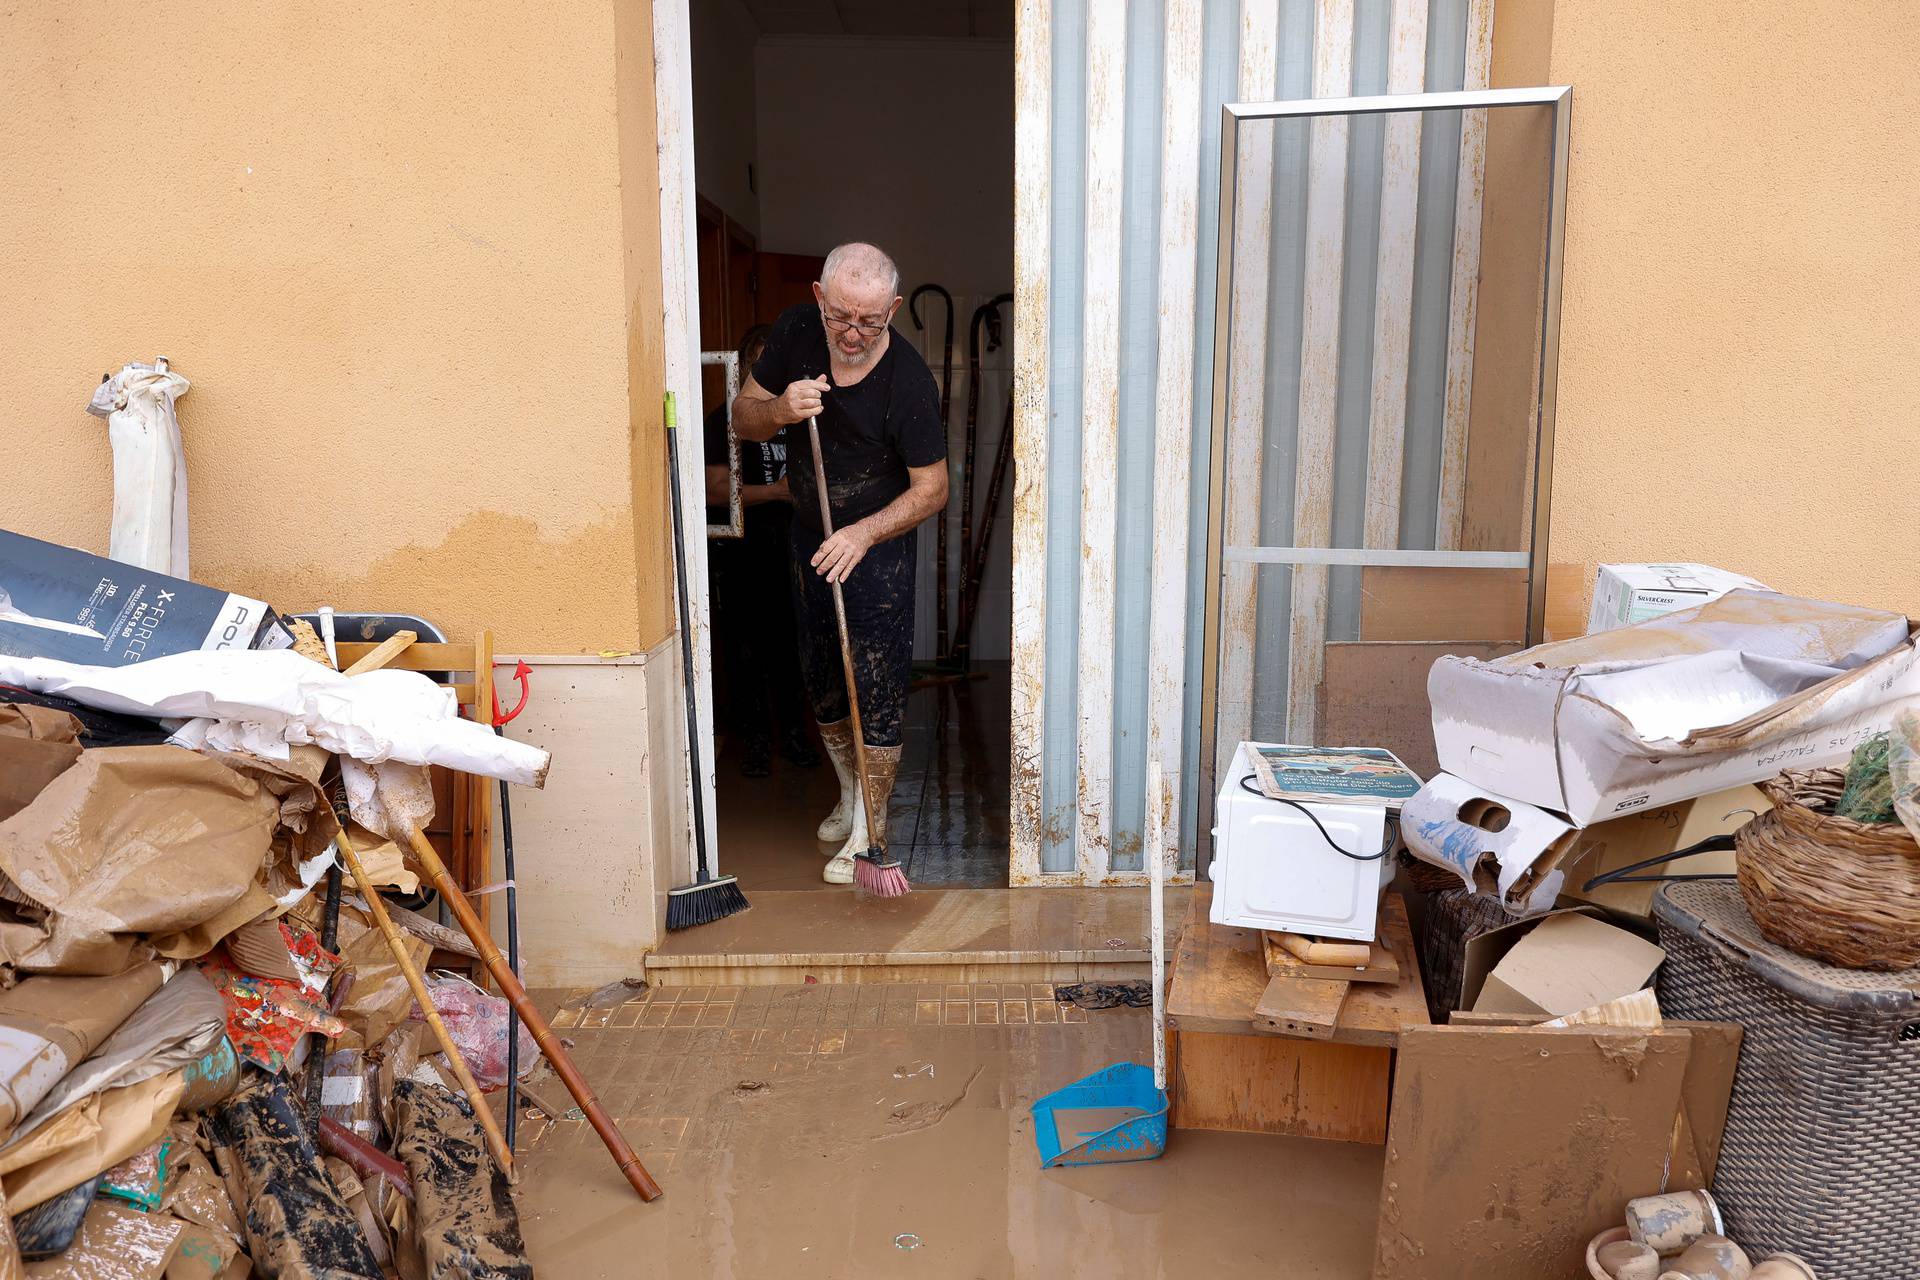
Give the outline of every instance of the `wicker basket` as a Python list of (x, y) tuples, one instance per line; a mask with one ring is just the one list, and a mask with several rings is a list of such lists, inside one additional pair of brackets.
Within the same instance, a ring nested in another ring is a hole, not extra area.
[(1805, 956), (1850, 969), (1899, 970), (1920, 964), (1920, 846), (1902, 824), (1863, 824), (1831, 813), (1845, 778), (1837, 768), (1787, 772), (1760, 785), (1775, 805), (1736, 834), (1738, 881), (1749, 910), (1766, 938)]
[(1788, 1250), (1812, 1262), (1822, 1280), (1890, 1280), (1920, 1276), (1920, 1142), (1913, 1141), (1914, 1118), (1920, 1115), (1920, 968), (1886, 976), (1833, 967), (1808, 959), (1763, 938), (1732, 884), (1721, 881), (1670, 884), (1656, 896), (1653, 909), (1668, 958), (1659, 975), (1658, 998), (1667, 1018), (1737, 1022), (1745, 1031), (1712, 1188), (1730, 1236), (1756, 1254)]
[(1461, 887), (1457, 876), (1448, 875), (1452, 886), (1441, 892), (1425, 894), (1422, 930), (1417, 953), (1432, 1020), (1443, 1025), (1460, 1003), (1464, 979), (1464, 962), (1467, 943), (1483, 934), (1527, 917), (1509, 914), (1498, 900)]

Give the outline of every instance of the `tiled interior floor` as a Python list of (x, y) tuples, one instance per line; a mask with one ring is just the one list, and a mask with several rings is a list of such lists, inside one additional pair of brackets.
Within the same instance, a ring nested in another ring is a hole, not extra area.
[(1048, 984), (819, 985), (659, 989), (609, 1009), (562, 1008), (553, 1023), (666, 1194), (651, 1206), (635, 1199), (585, 1122), (532, 1119), (520, 1130), (522, 1222), (537, 1272), (552, 1276), (927, 1277), (1276, 1275), (1357, 1280), (1369, 1271), (1381, 1162), (1380, 1148), (1251, 1135), (1175, 1131), (1165, 1156), (1153, 1162), (1040, 1171), (1028, 1107), (1038, 1097), (1119, 1060), (1150, 1062), (1147, 1014), (1137, 1010), (1084, 1011), (1055, 1003)]
[[(1004, 887), (1008, 884), (1010, 684), (1008, 664), (991, 662), (977, 668), (986, 678), (923, 689), (910, 695), (903, 735), (903, 754), (889, 811), (889, 846), (914, 884), (932, 887)], [(720, 863), (750, 889), (835, 888), (822, 882), (819, 871), (832, 850), (815, 839), (815, 828), (837, 801), (837, 785), (830, 765), (800, 770), (775, 754), (772, 777), (752, 779), (739, 775), (738, 743), (723, 743), (717, 772)]]

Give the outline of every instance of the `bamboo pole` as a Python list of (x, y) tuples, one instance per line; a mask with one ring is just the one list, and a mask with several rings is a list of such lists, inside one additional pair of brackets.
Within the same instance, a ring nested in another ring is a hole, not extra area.
[[(407, 824), (406, 836), (416, 858), (478, 952), (483, 963), (614, 1158), (617, 1165), (643, 1201), (652, 1202), (663, 1192), (651, 1177), (533, 1002), (424, 833), (415, 825)], [(495, 1133), (488, 1112), (489, 1135)]]
[(344, 787), (336, 787), (334, 801), (342, 829), (336, 840), (338, 848), (423, 1013), (460, 1086), (464, 1090), (482, 1126), (490, 1149), (510, 1180), (513, 1176), (513, 1160), (498, 1124), (435, 1007), (419, 971), (407, 953), (405, 944), (377, 891), (368, 878), (345, 831), (347, 817)]

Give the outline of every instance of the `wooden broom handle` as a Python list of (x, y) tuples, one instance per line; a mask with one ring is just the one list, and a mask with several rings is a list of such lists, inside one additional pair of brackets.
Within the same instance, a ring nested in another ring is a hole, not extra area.
[[(501, 1130), (437, 1010), (421, 975), (408, 954), (399, 931), (390, 918), (376, 889), (370, 882), (345, 830), (347, 814), (339, 813), (342, 829), (337, 837), (337, 846), (369, 910), (386, 941), (429, 1025), (482, 1126), (489, 1148), (510, 1180), (514, 1175), (513, 1160)], [(321, 1064), (312, 1064), (309, 1069), (319, 1069)]]
[(633, 1188), (646, 1203), (656, 1199), (663, 1193), (631, 1148), (534, 1003), (421, 829), (409, 823), (405, 833), (414, 855), (480, 955), (481, 960), (571, 1094)]
[[(841, 584), (836, 581), (830, 584), (835, 611), (856, 756), (857, 790), (866, 813), (869, 833), (878, 830), (867, 783), (866, 748), (859, 707), (855, 670)], [(808, 420), (821, 521), (824, 539), (833, 536), (833, 526), (816, 414)]]

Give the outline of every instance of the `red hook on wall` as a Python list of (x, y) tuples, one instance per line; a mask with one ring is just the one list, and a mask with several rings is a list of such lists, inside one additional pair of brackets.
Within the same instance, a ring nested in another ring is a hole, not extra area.
[[(530, 667), (524, 661), (516, 662), (512, 677), (520, 683), (521, 689), (519, 700), (512, 709), (503, 714), (498, 696), (498, 685), (496, 681), (491, 690), (492, 702), (492, 725), (497, 728), (511, 721), (519, 715), (526, 706), (530, 693)], [(505, 664), (497, 664), (497, 668)]]

